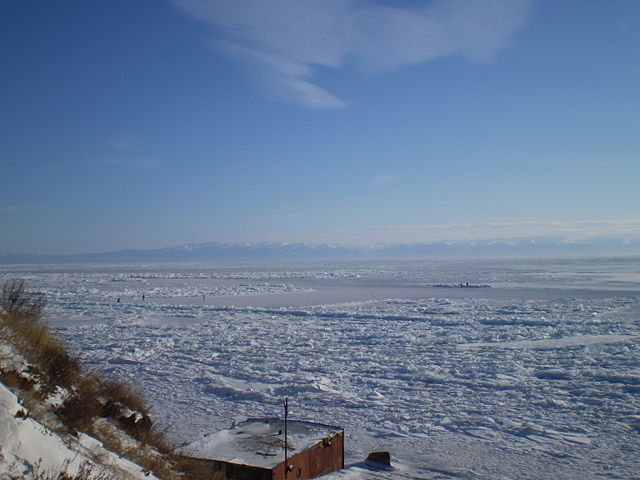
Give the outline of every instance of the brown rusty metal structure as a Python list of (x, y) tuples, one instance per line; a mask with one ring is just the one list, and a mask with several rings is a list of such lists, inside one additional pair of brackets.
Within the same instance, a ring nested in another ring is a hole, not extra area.
[(341, 428), (317, 423), (289, 420), (288, 425), (287, 460), (284, 454), (284, 421), (279, 419), (249, 419), (204, 441), (198, 442), (186, 448), (184, 457), (189, 461), (211, 472), (211, 479), (223, 477), (230, 480), (306, 480), (344, 468), (344, 432)]
[[(288, 461), (290, 471), (287, 476), (291, 480), (306, 480), (344, 468), (344, 432), (339, 432), (333, 436), (322, 441), (314, 445), (310, 448), (290, 457)], [(284, 462), (272, 469), (271, 480), (284, 480), (285, 476), (285, 465)]]

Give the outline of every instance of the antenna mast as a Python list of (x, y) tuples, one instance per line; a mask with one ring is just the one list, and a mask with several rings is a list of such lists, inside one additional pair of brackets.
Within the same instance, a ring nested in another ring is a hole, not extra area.
[(289, 469), (288, 460), (288, 424), (287, 426), (288, 420), (288, 397), (286, 397), (284, 404), (285, 409), (284, 422), (284, 432), (285, 438), (284, 444), (285, 466), (285, 480), (286, 480)]

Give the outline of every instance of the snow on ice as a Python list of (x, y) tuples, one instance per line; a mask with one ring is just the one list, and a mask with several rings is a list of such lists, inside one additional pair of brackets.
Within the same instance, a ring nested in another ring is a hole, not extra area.
[[(40, 266), (0, 266), (0, 279), (25, 279), (31, 287), (48, 294), (48, 318), (83, 362), (140, 384), (153, 406), (155, 419), (168, 427), (174, 439), (185, 444), (249, 417), (281, 415), (283, 399), (288, 396), (293, 417), (345, 427), (347, 470), (330, 475), (335, 478), (371, 476), (364, 459), (373, 450), (390, 450), (396, 470), (374, 474), (386, 478), (565, 478), (638, 478), (640, 458), (640, 258), (611, 259), (545, 260), (298, 265)], [(492, 288), (459, 288), (467, 282)]]

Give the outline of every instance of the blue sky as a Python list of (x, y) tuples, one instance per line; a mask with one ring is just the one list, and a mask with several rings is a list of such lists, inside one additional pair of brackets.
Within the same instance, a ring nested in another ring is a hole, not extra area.
[(640, 239), (640, 2), (633, 0), (450, 1), (386, 0), (203, 0), (23, 1), (0, 1), (0, 225), (0, 253), (66, 253), (161, 247), (201, 241), (293, 241), (355, 244), (555, 235), (572, 239), (603, 235)]

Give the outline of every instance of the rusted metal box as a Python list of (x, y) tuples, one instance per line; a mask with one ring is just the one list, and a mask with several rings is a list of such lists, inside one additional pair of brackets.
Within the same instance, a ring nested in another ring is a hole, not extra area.
[(284, 420), (273, 418), (262, 419), (254, 418), (193, 443), (185, 448), (183, 456), (205, 467), (210, 467), (213, 476), (220, 477), (221, 475), (230, 480), (305, 480), (344, 468), (344, 433), (343, 428), (316, 423), (294, 420), (287, 421), (287, 444), (288, 460), (285, 464), (285, 431)]

